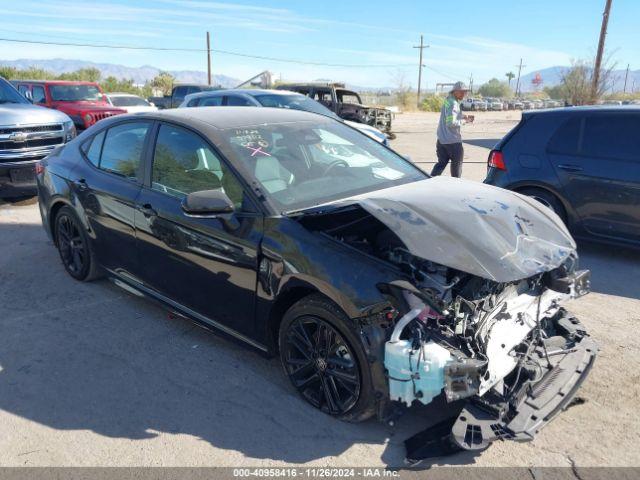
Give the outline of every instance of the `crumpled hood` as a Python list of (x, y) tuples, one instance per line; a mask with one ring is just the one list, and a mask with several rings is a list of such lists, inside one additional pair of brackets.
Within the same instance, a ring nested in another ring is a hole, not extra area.
[(34, 125), (53, 123), (61, 123), (70, 120), (68, 116), (61, 112), (27, 103), (23, 104), (8, 103), (0, 105), (0, 126), (11, 126)]
[(554, 213), (534, 200), (510, 191), (480, 183), (447, 177), (436, 177), (421, 181), (372, 192), (338, 202), (338, 204), (358, 204), (391, 229), (415, 256), (468, 273), (499, 282), (517, 281), (559, 267), (576, 250), (576, 244), (560, 218)]

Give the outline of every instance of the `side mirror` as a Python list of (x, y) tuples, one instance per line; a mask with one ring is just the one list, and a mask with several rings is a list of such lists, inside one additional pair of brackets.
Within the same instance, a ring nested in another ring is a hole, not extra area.
[(220, 190), (206, 190), (204, 191), (199, 191), (188, 194), (182, 201), (181, 207), (184, 212), (189, 215), (193, 215), (212, 216), (222, 214), (229, 214), (234, 212), (234, 204), (225, 193)]

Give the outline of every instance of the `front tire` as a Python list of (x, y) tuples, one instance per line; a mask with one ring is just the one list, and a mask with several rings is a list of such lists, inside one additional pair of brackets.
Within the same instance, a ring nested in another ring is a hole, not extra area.
[(349, 319), (336, 305), (321, 295), (312, 295), (299, 301), (288, 310), (282, 320), (279, 333), (279, 347), (281, 363), (285, 373), (300, 396), (313, 406), (328, 414), (347, 421), (355, 422), (362, 421), (372, 416), (375, 411), (374, 393), (371, 385), (370, 372), (366, 356), (360, 341), (346, 326)]
[(76, 214), (70, 206), (64, 206), (58, 212), (55, 219), (55, 241), (64, 267), (68, 274), (78, 281), (89, 281), (99, 277), (99, 268), (96, 261), (87, 236), (81, 223)]

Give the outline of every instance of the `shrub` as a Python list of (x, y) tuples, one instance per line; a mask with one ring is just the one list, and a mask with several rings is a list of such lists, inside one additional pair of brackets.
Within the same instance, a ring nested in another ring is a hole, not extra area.
[(431, 95), (427, 95), (423, 100), (421, 104), (421, 109), (425, 111), (434, 112), (440, 112), (444, 103), (444, 99), (442, 96), (433, 94)]

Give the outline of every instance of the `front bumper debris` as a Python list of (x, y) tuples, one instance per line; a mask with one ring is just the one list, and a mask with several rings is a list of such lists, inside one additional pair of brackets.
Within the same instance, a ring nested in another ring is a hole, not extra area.
[[(481, 396), (477, 395), (468, 398), (457, 416), (439, 423), (417, 434), (405, 441), (407, 463), (414, 464), (425, 459), (454, 453), (463, 450), (483, 450), (496, 440), (531, 441), (538, 432), (560, 413), (571, 405), (579, 388), (588, 375), (595, 361), (598, 349), (596, 344), (586, 333), (585, 329), (576, 318), (568, 316), (566, 311), (561, 309), (553, 320), (556, 335), (545, 340), (546, 351), (541, 347), (536, 352), (545, 369), (536, 381), (522, 382), (516, 391), (507, 395), (498, 393), (499, 388), (494, 388)], [(475, 377), (472, 371), (469, 378)]]
[(469, 450), (483, 449), (496, 440), (530, 441), (548, 423), (558, 414), (566, 409), (574, 397), (578, 389), (587, 376), (594, 363), (597, 350), (596, 342), (586, 337), (566, 354), (553, 354), (549, 356), (552, 366), (537, 383), (523, 386), (515, 396), (516, 400), (511, 404), (492, 403), (489, 398), (475, 397), (467, 403), (458, 416), (452, 428), (451, 439), (459, 447)]

